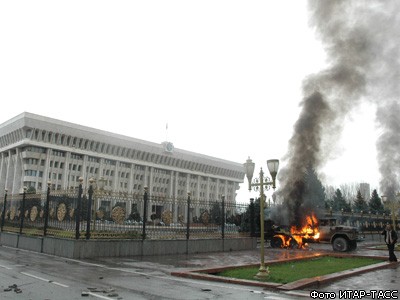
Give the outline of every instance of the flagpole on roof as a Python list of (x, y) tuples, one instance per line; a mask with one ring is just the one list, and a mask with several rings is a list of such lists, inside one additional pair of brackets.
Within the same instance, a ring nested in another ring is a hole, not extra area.
[(166, 141), (168, 141), (168, 121), (166, 124)]

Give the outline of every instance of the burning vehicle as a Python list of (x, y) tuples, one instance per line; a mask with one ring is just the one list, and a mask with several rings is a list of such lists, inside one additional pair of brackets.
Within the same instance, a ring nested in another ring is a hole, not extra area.
[(339, 225), (335, 218), (328, 218), (324, 219), (319, 219), (319, 241), (322, 241), (331, 243), (334, 251), (338, 251), (343, 252), (356, 250), (357, 246), (357, 241), (363, 241), (359, 233), (358, 228), (350, 226)]
[(288, 228), (275, 225), (272, 220), (267, 220), (265, 223), (265, 239), (270, 241), (271, 248), (304, 248), (309, 242), (330, 242), (334, 251), (345, 252), (355, 250), (357, 247), (357, 241), (360, 241), (358, 229), (355, 227), (341, 225), (337, 225), (336, 219), (332, 218), (318, 220), (314, 214), (305, 217), (304, 223), (300, 226), (292, 226)]

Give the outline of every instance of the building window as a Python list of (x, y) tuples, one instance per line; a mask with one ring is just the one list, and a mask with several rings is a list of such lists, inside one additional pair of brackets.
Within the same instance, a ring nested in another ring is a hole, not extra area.
[(25, 133), (25, 137), (28, 138), (30, 138), (32, 133), (32, 130), (31, 129), (27, 129)]
[(83, 160), (83, 156), (78, 154), (72, 153), (71, 154), (71, 159)]
[(60, 151), (56, 150), (52, 150), (52, 154), (55, 156), (65, 157), (65, 152)]
[(37, 173), (37, 171), (35, 170), (25, 170), (25, 176), (31, 176), (36, 177)]
[(44, 148), (32, 146), (28, 147), (26, 147), (25, 150), (27, 151), (39, 153), (46, 153), (46, 149)]
[(99, 163), (99, 159), (98, 158), (89, 156), (88, 159), (89, 162), (94, 162)]

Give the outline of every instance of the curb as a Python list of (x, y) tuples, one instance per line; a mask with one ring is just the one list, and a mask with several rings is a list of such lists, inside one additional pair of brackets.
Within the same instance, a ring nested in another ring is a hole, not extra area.
[[(392, 263), (394, 262), (383, 262), (371, 265), (339, 272), (311, 278), (305, 278), (300, 280), (285, 284), (238, 279), (213, 275), (214, 274), (224, 270), (241, 267), (252, 267), (257, 266), (260, 264), (243, 265), (229, 266), (185, 271), (170, 272), (172, 276), (203, 280), (228, 283), (250, 286), (255, 286), (279, 290), (286, 291), (291, 291), (300, 289), (314, 285), (318, 285), (330, 282), (344, 278), (386, 268), (397, 268), (400, 264), (400, 262)], [(359, 255), (337, 254), (316, 254), (303, 257), (283, 260), (276, 260), (267, 262), (269, 265), (278, 263), (302, 260), (320, 256), (343, 257), (366, 257), (386, 260), (387, 256), (367, 256)]]

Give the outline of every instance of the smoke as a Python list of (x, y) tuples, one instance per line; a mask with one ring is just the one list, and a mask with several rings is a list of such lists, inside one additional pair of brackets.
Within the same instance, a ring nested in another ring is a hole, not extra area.
[(391, 200), (393, 200), (397, 192), (399, 192), (399, 182), (400, 178), (399, 174), (400, 162), (400, 105), (394, 101), (386, 105), (379, 107), (377, 111), (377, 118), (379, 121), (380, 126), (383, 132), (377, 141), (378, 156), (379, 164), (379, 170), (381, 174), (381, 179), (380, 183), (381, 191)]
[(281, 190), (277, 193), (284, 198), (287, 210), (289, 224), (300, 224), (302, 211), (308, 211), (313, 207), (312, 203), (307, 203), (303, 197), (306, 193), (305, 183), (303, 179), (307, 168), (315, 168), (323, 163), (323, 151), (321, 138), (326, 130), (335, 119), (335, 113), (331, 108), (320, 92), (317, 91), (313, 93), (301, 103), (302, 107), (301, 114), (294, 127), (294, 134), (289, 142), (289, 147), (287, 155), (288, 159), (288, 167), (284, 169), (280, 172), (280, 177), (285, 179), (281, 185)]
[[(339, 0), (331, 1), (309, 0), (310, 26), (315, 28), (317, 37), (323, 42), (328, 58), (328, 68), (303, 80), (303, 99), (300, 104), (301, 112), (295, 125), (293, 135), (289, 142), (287, 154), (284, 158), (286, 167), (279, 174), (280, 188), (277, 194), (287, 209), (288, 223), (298, 224), (299, 212), (312, 211), (317, 206), (323, 207), (323, 203), (308, 203), (303, 178), (307, 168), (312, 168), (318, 172), (335, 153), (335, 142), (339, 137), (348, 116), (354, 108), (366, 101), (376, 103), (378, 107), (378, 120), (386, 133), (380, 137), (378, 150), (385, 158), (385, 162), (380, 171), (385, 178), (380, 184), (394, 185), (397, 180), (397, 170), (390, 166), (390, 160), (400, 143), (400, 134), (397, 135), (391, 147), (387, 146), (399, 131), (399, 122), (394, 115), (390, 118), (387, 114), (392, 108), (386, 104), (389, 99), (398, 99), (399, 68), (398, 64), (399, 52), (399, 24), (400, 1), (395, 0), (387, 1), (357, 1)], [(393, 165), (398, 163), (400, 158), (396, 155), (397, 163), (392, 161)], [(385, 177), (396, 178), (391, 181)]]

